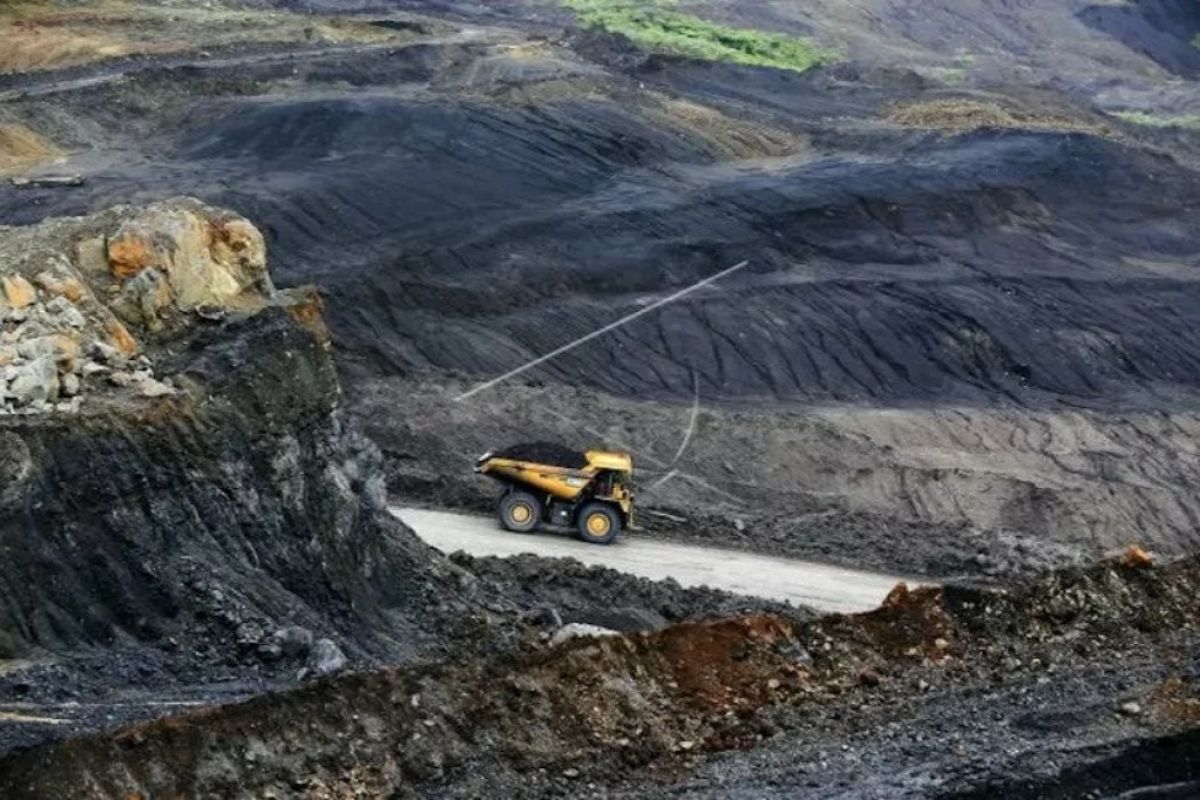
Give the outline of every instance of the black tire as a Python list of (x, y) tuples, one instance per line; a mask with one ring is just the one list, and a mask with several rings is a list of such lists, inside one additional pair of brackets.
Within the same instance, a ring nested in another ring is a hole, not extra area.
[(580, 539), (588, 543), (605, 545), (610, 544), (616, 540), (621, 530), (621, 520), (620, 515), (615, 508), (608, 504), (600, 502), (590, 502), (582, 508), (577, 518), (577, 532)]
[(504, 528), (512, 532), (525, 533), (531, 532), (540, 524), (542, 517), (542, 506), (537, 497), (526, 491), (517, 490), (507, 493), (501, 497), (498, 508), (498, 512), (501, 524)]

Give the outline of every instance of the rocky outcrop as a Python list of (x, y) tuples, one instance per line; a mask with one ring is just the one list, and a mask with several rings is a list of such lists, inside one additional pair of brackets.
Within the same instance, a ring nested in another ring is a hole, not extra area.
[(194, 327), (197, 320), (217, 321), (229, 310), (250, 311), (263, 308), (276, 293), (267, 274), (265, 245), (261, 233), (245, 218), (186, 199), (179, 199), (138, 209), (115, 209), (91, 218), (52, 221), (33, 228), (0, 229), (0, 322), (4, 323), (0, 338), (0, 414), (78, 411), (87, 397), (98, 391), (111, 394), (114, 387), (154, 398), (175, 392), (171, 385), (154, 378), (154, 363), (145, 345), (167, 340)]
[[(423, 631), (436, 624), (437, 607), (458, 597), (450, 567), (387, 514), (375, 447), (344, 426), (338, 412), (339, 390), (318, 297), (310, 290), (275, 292), (268, 277), (262, 236), (246, 219), (183, 198), (142, 208), (118, 208), (85, 218), (54, 220), (29, 229), (0, 229), (0, 263), (5, 299), (0, 347), (0, 393), (5, 411), (0, 420), (0, 658), (89, 645), (152, 645), (206, 664), (292, 660), (298, 670), (309, 655), (314, 672), (329, 672), (344, 648), (352, 656), (412, 654), (423, 645)], [(321, 659), (309, 654), (316, 633), (323, 641)]]

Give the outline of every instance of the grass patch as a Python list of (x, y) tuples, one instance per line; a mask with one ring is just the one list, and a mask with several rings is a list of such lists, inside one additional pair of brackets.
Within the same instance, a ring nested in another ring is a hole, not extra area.
[(840, 59), (837, 53), (820, 47), (805, 39), (767, 31), (738, 28), (712, 22), (674, 9), (672, 0), (644, 0), (638, 3), (627, 0), (561, 0), (564, 6), (573, 10), (582, 24), (625, 36), (646, 49), (707, 60), (802, 71)]
[(1200, 130), (1200, 114), (1192, 114), (1173, 116), (1158, 115), (1140, 111), (1119, 111), (1112, 114), (1127, 122), (1138, 125), (1163, 128), (1170, 127), (1175, 127), (1193, 130)]

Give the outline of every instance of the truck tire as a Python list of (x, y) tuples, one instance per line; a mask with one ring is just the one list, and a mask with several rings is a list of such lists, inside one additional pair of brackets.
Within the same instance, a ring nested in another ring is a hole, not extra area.
[(621, 517), (611, 505), (599, 502), (593, 502), (585, 505), (578, 515), (577, 522), (578, 535), (581, 540), (594, 544), (610, 544), (616, 540), (621, 530)]
[(504, 528), (512, 532), (527, 533), (533, 531), (541, 521), (542, 515), (542, 504), (532, 493), (515, 489), (501, 497), (498, 510), (500, 521)]

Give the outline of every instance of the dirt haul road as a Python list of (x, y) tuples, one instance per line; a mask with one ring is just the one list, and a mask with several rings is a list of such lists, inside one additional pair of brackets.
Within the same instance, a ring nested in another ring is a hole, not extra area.
[(472, 555), (507, 557), (529, 552), (543, 557), (574, 558), (588, 565), (601, 566), (655, 580), (673, 579), (685, 587), (705, 586), (736, 593), (781, 600), (823, 611), (851, 613), (876, 609), (891, 589), (904, 578), (839, 568), (817, 563), (653, 540), (630, 533), (612, 546), (589, 545), (558, 532), (544, 531), (534, 534), (517, 534), (502, 530), (494, 518), (457, 513), (394, 506), (390, 509), (426, 542), (447, 553), (462, 550)]

